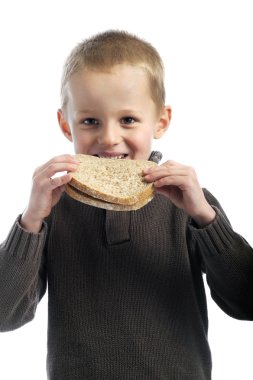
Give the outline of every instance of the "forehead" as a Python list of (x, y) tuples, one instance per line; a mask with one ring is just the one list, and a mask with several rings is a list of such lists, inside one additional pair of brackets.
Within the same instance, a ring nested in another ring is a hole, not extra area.
[(69, 100), (76, 101), (80, 99), (92, 100), (96, 101), (110, 97), (122, 100), (136, 99), (139, 97), (151, 99), (151, 92), (147, 73), (142, 68), (128, 65), (117, 65), (110, 69), (101, 71), (86, 69), (73, 74), (68, 81), (67, 90)]
[(97, 69), (84, 69), (72, 75), (69, 80), (70, 88), (80, 85), (89, 86), (93, 84), (101, 83), (105, 82), (109, 82), (117, 87), (117, 83), (118, 85), (126, 87), (131, 86), (135, 83), (139, 86), (148, 86), (148, 77), (146, 72), (142, 68), (125, 64), (120, 64), (122, 65), (117, 65), (110, 68), (101, 70)]

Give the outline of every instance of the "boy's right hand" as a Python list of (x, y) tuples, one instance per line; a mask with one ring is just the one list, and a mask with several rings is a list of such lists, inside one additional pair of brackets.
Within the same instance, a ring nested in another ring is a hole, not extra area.
[[(33, 179), (32, 188), (28, 205), (21, 218), (21, 226), (30, 232), (37, 233), (41, 230), (43, 221), (51, 212), (52, 207), (59, 201), (67, 183), (71, 180), (73, 172), (77, 169), (79, 163), (74, 156), (68, 155), (61, 155), (54, 158), (36, 169), (33, 175)], [(66, 172), (68, 173), (58, 177), (54, 177), (57, 173)]]

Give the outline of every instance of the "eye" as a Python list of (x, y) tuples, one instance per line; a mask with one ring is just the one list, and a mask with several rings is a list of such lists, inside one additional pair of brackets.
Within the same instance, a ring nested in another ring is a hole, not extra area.
[(136, 121), (136, 119), (130, 116), (125, 116), (127, 117), (123, 117), (121, 120), (121, 123), (125, 125), (131, 125), (135, 123)]
[(95, 125), (99, 125), (99, 121), (97, 119), (93, 118), (87, 118), (83, 120), (82, 119), (81, 124), (83, 124), (89, 126)]

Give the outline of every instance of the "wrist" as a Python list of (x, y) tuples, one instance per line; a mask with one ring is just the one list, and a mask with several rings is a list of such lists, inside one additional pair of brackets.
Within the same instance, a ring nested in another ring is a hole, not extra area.
[(36, 217), (29, 212), (29, 210), (25, 210), (21, 217), (20, 222), (21, 227), (25, 229), (27, 231), (31, 233), (39, 233), (41, 230), (43, 222), (43, 219), (36, 218)]
[(192, 217), (195, 222), (200, 227), (204, 227), (212, 223), (214, 220), (216, 216), (216, 213), (214, 209), (209, 205), (205, 210), (197, 215), (192, 216)]

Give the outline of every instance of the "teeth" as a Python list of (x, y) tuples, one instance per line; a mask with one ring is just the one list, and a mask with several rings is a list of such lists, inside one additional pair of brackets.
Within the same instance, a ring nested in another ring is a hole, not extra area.
[(123, 155), (115, 156), (106, 156), (100, 155), (97, 157), (102, 158), (117, 159), (121, 159), (125, 158), (125, 156), (123, 153)]

